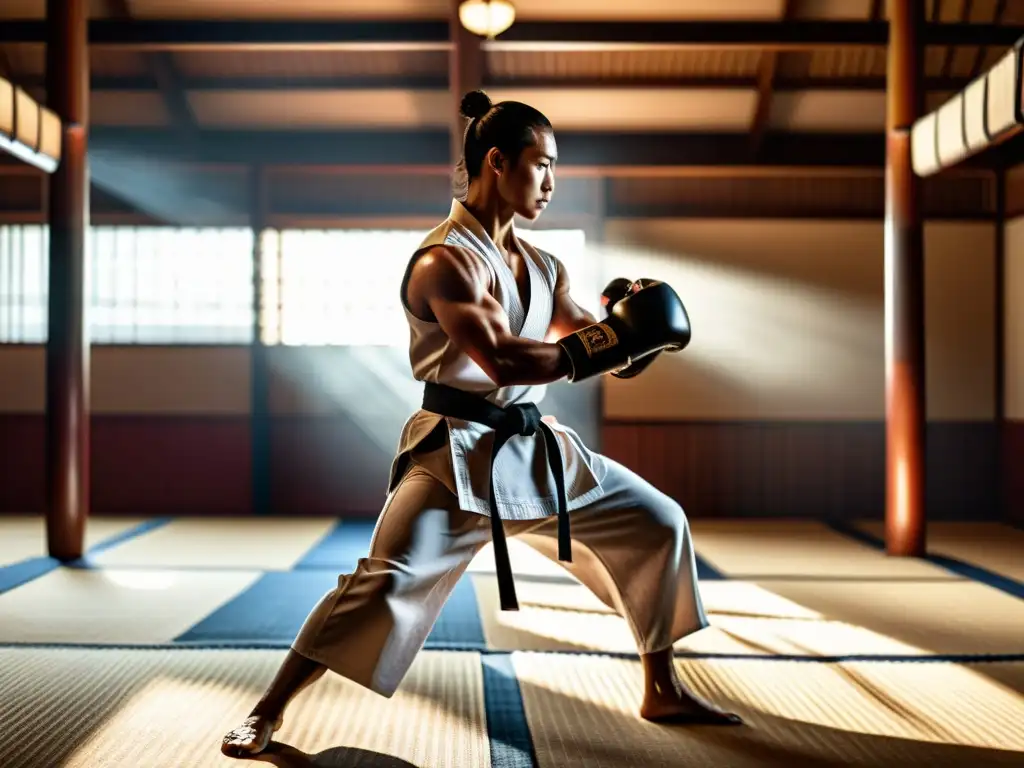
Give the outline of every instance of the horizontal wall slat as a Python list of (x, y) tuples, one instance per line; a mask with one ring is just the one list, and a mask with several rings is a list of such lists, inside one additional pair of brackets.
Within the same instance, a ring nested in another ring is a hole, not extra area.
[[(630, 468), (681, 503), (692, 518), (733, 517), (879, 518), (884, 507), (884, 426), (881, 422), (819, 423), (722, 422), (646, 424), (611, 422), (604, 425), (600, 442), (602, 453)], [(92, 511), (97, 514), (247, 514), (251, 511), (248, 419), (241, 417), (95, 416), (92, 427)], [(368, 435), (348, 415), (274, 417), (271, 422), (273, 513), (291, 515), (377, 515), (384, 500), (392, 449)], [(999, 519), (995, 494), (999, 444), (996, 424), (980, 423), (930, 423), (927, 430), (928, 474), (928, 515), (933, 519)], [(44, 502), (44, 418), (40, 415), (0, 415), (0, 512), (40, 512)], [(1024, 463), (1024, 422), (1009, 422), (1004, 429), (1004, 460), (1009, 468)], [(1018, 519), (1024, 520), (1024, 487), (1020, 473), (1009, 472), (1008, 502)]]
[[(885, 457), (885, 425), (878, 422), (852, 423), (667, 423), (647, 424), (611, 422), (604, 426), (602, 444), (607, 454), (637, 472), (681, 503), (692, 517), (796, 517), (850, 519), (880, 517), (884, 508)], [(996, 426), (991, 422), (971, 423), (930, 423), (927, 428), (927, 511), (931, 519), (1000, 519), (995, 486), (999, 447)], [(1013, 428), (1024, 432), (1024, 424)]]

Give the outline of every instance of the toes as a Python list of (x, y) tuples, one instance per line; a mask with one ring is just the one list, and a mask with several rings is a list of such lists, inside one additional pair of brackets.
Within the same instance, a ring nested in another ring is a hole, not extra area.
[(269, 730), (260, 717), (250, 716), (240, 726), (227, 733), (222, 740), (222, 753), (233, 756), (240, 756), (260, 749), (261, 732)]

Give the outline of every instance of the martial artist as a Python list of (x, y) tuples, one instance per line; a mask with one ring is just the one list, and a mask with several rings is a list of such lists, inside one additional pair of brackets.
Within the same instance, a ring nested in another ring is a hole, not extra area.
[(517, 236), (512, 217), (536, 220), (553, 198), (557, 148), (551, 124), (538, 110), (516, 101), (492, 104), (484, 92), (466, 94), (461, 109), (468, 122), (459, 170), (463, 180), (447, 219), (430, 232), (410, 260), (399, 292), (410, 329), (410, 360), (413, 377), (425, 384), (423, 406), (405, 424), (391, 472), (389, 491), (366, 557), (313, 607), (272, 683), (243, 724), (223, 737), (222, 751), (239, 757), (264, 750), (292, 698), (328, 670), (391, 698), (427, 638), (449, 594), (479, 549), (493, 541), (502, 610), (518, 609), (504, 536), (515, 536), (564, 567), (628, 622), (642, 663), (645, 689), (639, 715), (651, 721), (687, 724), (737, 724), (740, 719), (695, 696), (682, 682), (673, 663), (673, 643), (708, 626), (699, 591), (690, 528), (681, 506), (630, 470), (589, 448), (572, 428), (541, 416), (536, 406), (550, 381), (576, 382), (606, 373), (628, 378), (640, 372), (659, 354), (677, 352), (689, 342), (689, 322), (679, 297), (664, 283), (616, 279), (604, 292), (607, 316), (599, 322), (571, 299), (569, 277), (560, 261)]

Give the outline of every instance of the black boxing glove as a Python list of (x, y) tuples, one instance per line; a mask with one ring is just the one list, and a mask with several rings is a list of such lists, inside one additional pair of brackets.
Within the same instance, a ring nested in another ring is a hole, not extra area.
[(663, 350), (678, 350), (684, 348), (690, 341), (689, 319), (682, 301), (671, 287), (664, 283), (653, 282), (616, 302), (605, 319), (566, 336), (558, 341), (570, 359), (572, 371), (567, 380), (577, 382), (597, 375), (627, 368), (636, 360)]
[[(616, 302), (640, 289), (646, 285), (652, 284), (657, 281), (644, 278), (633, 281), (623, 278), (616, 278), (609, 283), (602, 292), (601, 297), (602, 306), (605, 310), (605, 318), (609, 313)], [(611, 371), (611, 375), (621, 379), (630, 379), (642, 373), (660, 354), (660, 350), (649, 354), (620, 370)]]
[(616, 278), (611, 281), (603, 290), (601, 294), (601, 305), (606, 317), (607, 317), (615, 303), (633, 292), (634, 282), (626, 278)]

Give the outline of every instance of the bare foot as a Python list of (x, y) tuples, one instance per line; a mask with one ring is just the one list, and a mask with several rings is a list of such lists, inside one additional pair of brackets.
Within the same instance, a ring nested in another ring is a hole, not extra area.
[(737, 715), (726, 712), (703, 700), (690, 692), (679, 677), (673, 659), (673, 651), (669, 649), (642, 656), (645, 679), (645, 695), (640, 711), (641, 717), (653, 722), (663, 723), (713, 725), (738, 725), (743, 723)]
[(680, 684), (671, 690), (648, 690), (640, 709), (641, 717), (652, 722), (670, 724), (715, 725), (739, 725), (743, 723), (739, 716), (724, 711), (690, 693)]
[(283, 718), (272, 719), (266, 716), (254, 714), (244, 720), (242, 724), (225, 735), (222, 741), (221, 750), (223, 754), (232, 757), (244, 757), (256, 755), (265, 749), (276, 731), (280, 729), (283, 722)]

